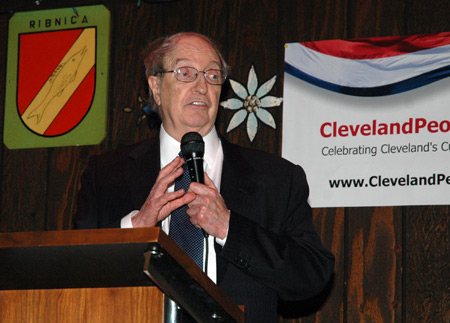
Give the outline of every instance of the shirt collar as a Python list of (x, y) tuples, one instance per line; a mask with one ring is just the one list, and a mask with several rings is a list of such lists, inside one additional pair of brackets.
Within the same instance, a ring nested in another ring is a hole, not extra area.
[[(165, 129), (163, 125), (161, 125), (160, 136), (160, 149), (161, 167), (165, 167), (169, 163), (179, 154), (180, 150), (180, 143), (168, 134)], [(211, 130), (207, 135), (203, 137), (205, 143), (205, 147), (204, 162), (206, 163), (205, 167), (205, 171), (214, 164), (216, 158), (221, 145), (215, 126)]]

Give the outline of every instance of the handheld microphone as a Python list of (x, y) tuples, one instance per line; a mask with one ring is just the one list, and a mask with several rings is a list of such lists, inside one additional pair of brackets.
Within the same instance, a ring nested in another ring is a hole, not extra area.
[(195, 132), (189, 132), (184, 135), (181, 140), (181, 151), (187, 164), (191, 180), (191, 182), (196, 182), (204, 184), (203, 158), (204, 154), (204, 142), (202, 137), (199, 133)]
[[(203, 155), (204, 157), (204, 142), (202, 137), (199, 133), (195, 132), (189, 132), (184, 135), (181, 140), (181, 151), (185, 160), (187, 164), (191, 180), (191, 182), (196, 182), (204, 184)], [(207, 239), (209, 235), (202, 229), (203, 236)]]

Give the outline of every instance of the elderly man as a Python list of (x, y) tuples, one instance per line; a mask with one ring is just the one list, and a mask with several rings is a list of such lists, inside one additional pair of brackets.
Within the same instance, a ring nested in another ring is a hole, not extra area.
[[(245, 306), (247, 322), (277, 322), (277, 297), (289, 300), (305, 299), (319, 293), (330, 279), (334, 265), (334, 256), (323, 247), (312, 223), (312, 213), (307, 201), (309, 190), (304, 172), (301, 167), (273, 155), (239, 147), (225, 141), (217, 132), (214, 125), (218, 109), (221, 86), (226, 79), (227, 65), (214, 43), (203, 35), (192, 33), (180, 33), (153, 41), (145, 58), (146, 73), (152, 99), (162, 120), (159, 136), (138, 144), (91, 158), (88, 167), (83, 175), (75, 223), (76, 228), (134, 227), (161, 225), (170, 236), (171, 224), (179, 216), (177, 212), (184, 207), (189, 221), (183, 225), (203, 230), (210, 245), (214, 245), (202, 259), (198, 266), (208, 269), (207, 273), (237, 304)], [(174, 183), (182, 176), (184, 160), (178, 156), (182, 136), (189, 132), (198, 132), (205, 140), (205, 183), (191, 183), (188, 190), (175, 188)]]

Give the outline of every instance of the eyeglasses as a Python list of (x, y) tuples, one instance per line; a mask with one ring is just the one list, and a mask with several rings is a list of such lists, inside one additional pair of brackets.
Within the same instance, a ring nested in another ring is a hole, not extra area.
[(209, 69), (205, 71), (199, 71), (193, 67), (181, 67), (174, 70), (156, 72), (155, 75), (159, 74), (170, 73), (175, 73), (176, 80), (183, 82), (188, 83), (192, 82), (196, 80), (199, 73), (203, 73), (205, 78), (207, 82), (213, 85), (220, 85), (224, 83), (227, 77), (228, 76), (218, 69)]

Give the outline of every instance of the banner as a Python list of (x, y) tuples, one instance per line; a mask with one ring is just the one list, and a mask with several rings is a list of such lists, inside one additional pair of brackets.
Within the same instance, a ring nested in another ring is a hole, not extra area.
[(103, 140), (106, 131), (109, 43), (109, 11), (103, 6), (84, 7), (16, 13), (10, 20), (5, 114), (4, 143), (9, 149), (98, 144)]
[(285, 58), (283, 126), (282, 155), (305, 169), (310, 187), (310, 204), (314, 207), (423, 205), (450, 204), (450, 77), (450, 33), (346, 40), (335, 40), (286, 44)]

